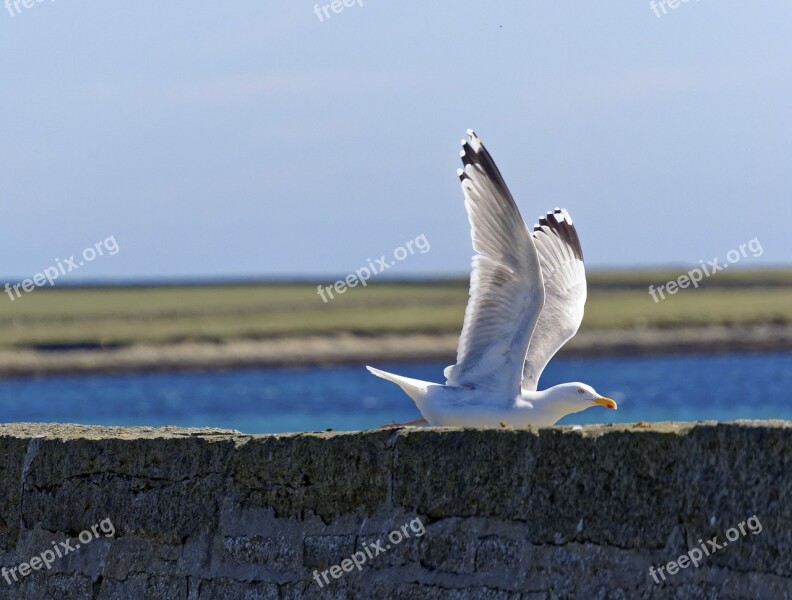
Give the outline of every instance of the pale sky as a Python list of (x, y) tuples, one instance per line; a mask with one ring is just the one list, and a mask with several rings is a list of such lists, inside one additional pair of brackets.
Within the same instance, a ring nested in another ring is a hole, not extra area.
[(719, 256), (757, 237), (765, 253), (744, 265), (792, 264), (789, 228), (792, 214), (792, 3), (787, 1), (690, 0), (658, 18), (647, 2), (425, 1), (363, 0), (320, 22), (310, 1), (140, 2), (47, 0), (0, 11), (0, 84), (2, 88), (0, 207), (0, 279), (15, 282), (113, 235), (121, 251), (87, 264), (74, 279), (341, 276), (423, 234), (432, 250), (409, 257), (389, 271), (392, 275), (465, 274), (472, 252), (457, 171), (459, 142), (468, 126), (475, 129), (496, 159), (528, 222), (559, 205), (571, 210), (590, 267), (692, 264)]

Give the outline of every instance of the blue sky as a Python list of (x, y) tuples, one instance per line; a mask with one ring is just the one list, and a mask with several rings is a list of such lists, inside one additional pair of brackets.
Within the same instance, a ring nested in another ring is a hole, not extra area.
[(792, 264), (789, 230), (792, 196), (792, 4), (787, 1), (690, 0), (658, 18), (646, 2), (436, 2), (364, 0), (321, 22), (308, 1), (135, 3), (47, 0), (15, 13), (0, 11), (0, 76), (4, 115), (0, 132), (0, 257), (0, 278), (23, 278), (112, 235), (121, 251), (82, 268), (79, 279), (343, 275), (423, 234), (432, 251), (410, 257), (389, 272), (400, 275), (467, 273), (472, 252), (457, 175), (459, 141), (468, 127), (474, 128), (496, 158), (528, 222), (558, 205), (568, 208), (577, 224), (589, 267), (695, 265), (758, 237), (765, 252), (750, 265)]

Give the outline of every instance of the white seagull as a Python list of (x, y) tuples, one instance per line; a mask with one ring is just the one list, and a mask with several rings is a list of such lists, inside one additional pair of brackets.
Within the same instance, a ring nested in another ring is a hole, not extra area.
[(415, 403), (424, 418), (407, 424), (428, 423), (433, 426), (550, 426), (565, 416), (597, 405), (616, 410), (615, 400), (602, 396), (589, 386), (579, 382), (561, 384), (542, 391), (537, 389), (539, 377), (549, 361), (564, 344), (576, 334), (582, 320), (587, 293), (583, 257), (578, 235), (567, 211), (559, 208), (549, 213), (531, 231), (524, 222), (516, 204), (492, 158), (473, 131), (468, 129), (469, 141), (463, 141), (461, 156), (464, 167), (458, 171), (464, 193), (474, 251), (468, 303), (458, 347), (456, 364), (445, 368), (445, 385), (408, 378), (367, 367), (375, 375), (397, 384)]

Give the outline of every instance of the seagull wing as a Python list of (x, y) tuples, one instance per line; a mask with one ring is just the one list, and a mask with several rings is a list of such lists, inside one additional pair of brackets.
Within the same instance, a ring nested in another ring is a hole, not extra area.
[(576, 230), (566, 209), (557, 209), (543, 217), (534, 228), (533, 235), (540, 261), (545, 289), (545, 302), (529, 344), (523, 370), (522, 389), (536, 391), (539, 377), (549, 361), (564, 344), (575, 335), (583, 319), (587, 290), (582, 250)]
[(462, 160), (465, 167), (459, 173), (470, 223), (473, 247), (477, 254), (473, 257), (469, 297), (458, 347), (456, 364), (446, 369), (447, 385), (475, 388), (502, 395), (505, 402), (511, 403), (520, 390), (521, 373), (528, 344), (544, 302), (544, 292), (541, 269), (534, 241), (495, 163), (476, 135), (469, 130), (469, 141), (463, 142)]

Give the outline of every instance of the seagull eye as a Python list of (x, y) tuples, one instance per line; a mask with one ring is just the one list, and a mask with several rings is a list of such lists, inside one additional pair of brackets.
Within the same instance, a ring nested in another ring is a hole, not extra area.
[(582, 389), (578, 389), (577, 391), (579, 394), (583, 394), (586, 392)]

